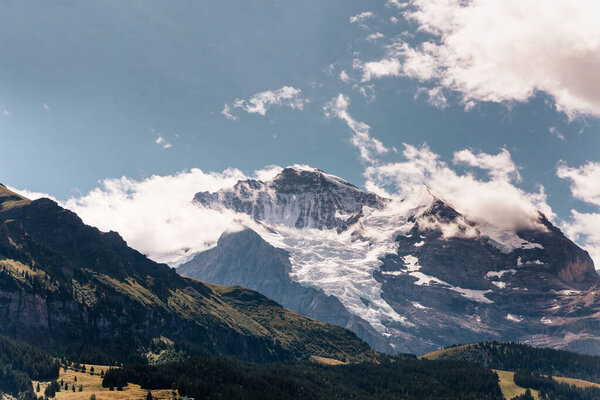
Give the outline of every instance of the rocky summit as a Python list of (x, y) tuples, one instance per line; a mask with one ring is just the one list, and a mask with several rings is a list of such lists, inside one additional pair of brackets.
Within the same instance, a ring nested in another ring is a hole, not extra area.
[(290, 309), (319, 320), (349, 328), (379, 351), (424, 353), (449, 344), (491, 340), (522, 342), (600, 355), (600, 279), (588, 254), (565, 236), (542, 214), (520, 227), (513, 229), (491, 225), (464, 215), (425, 187), (404, 199), (387, 199), (360, 189), (344, 180), (316, 169), (292, 167), (285, 169), (270, 181), (246, 180), (214, 193), (199, 192), (194, 199), (199, 207), (230, 210), (253, 217), (254, 223), (223, 234), (216, 246), (197, 255), (178, 269), (181, 274), (222, 285), (240, 285), (260, 292)]

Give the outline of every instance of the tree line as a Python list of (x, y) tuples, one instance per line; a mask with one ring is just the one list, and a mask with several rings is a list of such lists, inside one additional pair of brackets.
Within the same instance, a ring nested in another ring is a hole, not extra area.
[(413, 357), (387, 356), (378, 363), (366, 363), (334, 366), (303, 362), (251, 364), (224, 358), (198, 358), (158, 365), (132, 365), (117, 369), (111, 369), (106, 372), (103, 381), (103, 387), (124, 387), (129, 381), (149, 390), (166, 389), (178, 390), (180, 395), (200, 399), (215, 399), (238, 398), (247, 400), (270, 399), (356, 399), (393, 400), (432, 399), (499, 400), (503, 399), (496, 374), (490, 370), (473, 364), (455, 360), (435, 361), (419, 360)]

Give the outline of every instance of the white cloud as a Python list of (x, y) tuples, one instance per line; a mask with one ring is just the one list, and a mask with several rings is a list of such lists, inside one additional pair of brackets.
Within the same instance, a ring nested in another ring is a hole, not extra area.
[[(62, 205), (78, 214), (85, 223), (95, 226), (104, 231), (113, 230), (120, 233), (129, 245), (159, 262), (180, 263), (196, 252), (204, 250), (214, 245), (220, 234), (230, 226), (234, 218), (233, 214), (204, 209), (193, 204), (192, 199), (198, 191), (214, 191), (234, 185), (238, 180), (247, 178), (243, 173), (235, 169), (229, 169), (219, 173), (205, 173), (198, 168), (168, 176), (155, 176), (139, 181), (125, 177), (118, 179), (108, 179), (101, 181), (99, 187), (82, 196), (70, 198)], [(276, 169), (269, 167), (269, 169), (257, 172), (257, 176), (272, 176)]]
[(350, 17), (350, 23), (362, 23), (366, 20), (373, 17), (374, 13), (370, 11), (367, 11)]
[(575, 210), (571, 210), (571, 219), (560, 226), (569, 237), (584, 247), (590, 254), (594, 262), (596, 269), (600, 268), (600, 213), (581, 213)]
[(475, 154), (470, 150), (465, 149), (454, 153), (453, 162), (459, 164), (465, 164), (473, 167), (477, 167), (487, 171), (493, 179), (499, 180), (520, 182), (521, 178), (517, 167), (512, 160), (511, 154), (508, 150), (504, 149), (496, 155), (481, 153)]
[[(578, 199), (595, 206), (600, 206), (600, 163), (596, 162), (589, 162), (578, 168), (570, 167), (561, 161), (557, 169), (557, 176), (563, 179), (567, 179), (571, 182), (570, 189), (573, 196)], [(562, 227), (566, 234), (574, 240), (580, 243), (590, 254), (594, 260), (596, 268), (600, 268), (600, 213), (583, 213), (576, 210), (571, 210), (571, 216), (570, 220), (563, 222)]]
[(235, 115), (232, 115), (230, 111), (230, 107), (228, 104), (224, 104), (224, 107), (220, 114), (224, 115), (227, 119), (233, 120), (237, 120), (239, 118)]
[(571, 181), (571, 191), (574, 197), (588, 203), (600, 206), (600, 163), (596, 162), (589, 162), (578, 168), (572, 168), (561, 162), (557, 169), (557, 176), (563, 179), (567, 179)]
[(390, 18), (390, 22), (394, 24), (396, 24), (400, 21), (399, 20), (397, 17), (393, 16), (391, 17)]
[(437, 86), (432, 88), (420, 88), (415, 95), (415, 99), (423, 94), (427, 96), (427, 102), (435, 107), (439, 109), (443, 109), (448, 106), (448, 102), (442, 87)]
[(566, 140), (565, 136), (555, 127), (553, 126), (549, 128), (549, 132), (556, 137), (561, 140), (566, 141)]
[(526, 192), (514, 185), (511, 181), (516, 179), (517, 169), (512, 163), (509, 152), (502, 150), (497, 156), (484, 153), (473, 154), (469, 149), (455, 153), (454, 158), (455, 162), (485, 169), (490, 175), (489, 179), (478, 179), (471, 173), (460, 174), (443, 161), (425, 145), (419, 148), (405, 144), (403, 155), (406, 161), (367, 167), (365, 174), (368, 189), (381, 193), (393, 193), (402, 198), (407, 197), (426, 186), (437, 196), (447, 202), (470, 219), (499, 232), (510, 231), (526, 228), (542, 228), (539, 222), (538, 210), (551, 219), (555, 216), (548, 203), (542, 186), (537, 193)]
[(51, 110), (50, 109), (49, 105), (47, 103), (43, 103), (43, 109), (47, 111)]
[(385, 58), (378, 61), (374, 61), (365, 63), (354, 62), (354, 69), (361, 69), (363, 72), (362, 82), (367, 82), (373, 79), (387, 77), (397, 77), (402, 75), (402, 70), (403, 68), (401, 62), (395, 58)]
[(345, 70), (342, 70), (339, 75), (340, 80), (344, 82), (345, 83), (349, 82), (351, 80), (349, 76), (348, 75)]
[(168, 149), (172, 147), (172, 144), (166, 141), (166, 139), (162, 136), (160, 135), (156, 138), (155, 143), (159, 145), (164, 149)]
[(369, 34), (366, 38), (366, 40), (371, 41), (376, 41), (379, 39), (383, 38), (384, 36), (383, 34), (379, 32), (374, 32), (376, 33)]
[[(388, 54), (380, 60), (364, 63), (364, 80), (403, 75), (414, 78), (425, 84), (431, 83), (459, 93), (465, 106), (474, 101), (495, 102), (525, 102), (540, 92), (551, 97), (557, 109), (572, 118), (585, 114), (600, 115), (600, 18), (600, 2), (593, 0), (570, 1), (566, 0), (547, 1), (543, 0), (411, 0), (403, 14), (406, 19), (417, 24), (417, 30), (425, 35), (419, 43), (411, 45), (399, 40), (388, 48)], [(395, 5), (402, 5), (396, 1), (391, 1)]]
[[(252, 114), (266, 115), (268, 109), (274, 106), (286, 106), (295, 109), (302, 110), (305, 104), (309, 103), (309, 100), (301, 97), (301, 90), (289, 86), (285, 86), (276, 90), (270, 90), (258, 93), (246, 100), (237, 98), (233, 103), (232, 107), (241, 109)], [(234, 120), (238, 117), (231, 114), (231, 107), (226, 103), (221, 113), (227, 118)]]
[(332, 118), (338, 118), (345, 122), (354, 133), (351, 139), (351, 143), (359, 150), (361, 159), (365, 162), (371, 163), (375, 162), (374, 154), (384, 154), (389, 150), (378, 140), (370, 136), (370, 131), (371, 127), (366, 123), (354, 120), (348, 112), (349, 98), (340, 93), (336, 98), (334, 98), (324, 106), (324, 111), (327, 117)]
[(7, 187), (8, 189), (30, 200), (36, 200), (42, 198), (48, 198), (57, 201), (57, 199), (53, 196), (47, 193), (33, 191), (25, 189), (18, 189), (8, 186)]
[(402, 9), (406, 7), (407, 5), (407, 3), (402, 3), (398, 0), (389, 0), (386, 2), (386, 6), (389, 7), (394, 7), (398, 9)]

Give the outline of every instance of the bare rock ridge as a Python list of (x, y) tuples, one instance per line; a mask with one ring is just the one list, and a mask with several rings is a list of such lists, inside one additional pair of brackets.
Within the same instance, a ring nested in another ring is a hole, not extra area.
[(343, 180), (315, 169), (294, 167), (285, 169), (271, 181), (242, 180), (232, 188), (213, 193), (198, 193), (194, 199), (199, 207), (231, 210), (252, 216), (257, 222), (253, 232), (225, 233), (214, 248), (200, 254), (178, 269), (182, 274), (221, 284), (236, 284), (257, 290), (292, 310), (351, 329), (375, 348), (383, 351), (424, 353), (449, 344), (490, 340), (523, 342), (596, 354), (600, 354), (600, 280), (589, 254), (567, 238), (541, 214), (533, 229), (505, 230), (475, 222), (426, 190), (402, 201), (388, 199), (363, 191)]

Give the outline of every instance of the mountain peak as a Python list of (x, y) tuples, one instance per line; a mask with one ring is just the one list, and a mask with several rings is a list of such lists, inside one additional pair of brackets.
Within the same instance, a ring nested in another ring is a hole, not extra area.
[(222, 189), (215, 193), (203, 192), (195, 194), (194, 201), (205, 207), (219, 209), (224, 208), (247, 214), (259, 221), (264, 221), (271, 224), (289, 226), (299, 228), (336, 229), (344, 226), (366, 207), (381, 209), (389, 201), (369, 192), (364, 191), (340, 178), (317, 169), (304, 166), (293, 166), (284, 169), (271, 180), (265, 181), (250, 179), (237, 182), (232, 188)]

